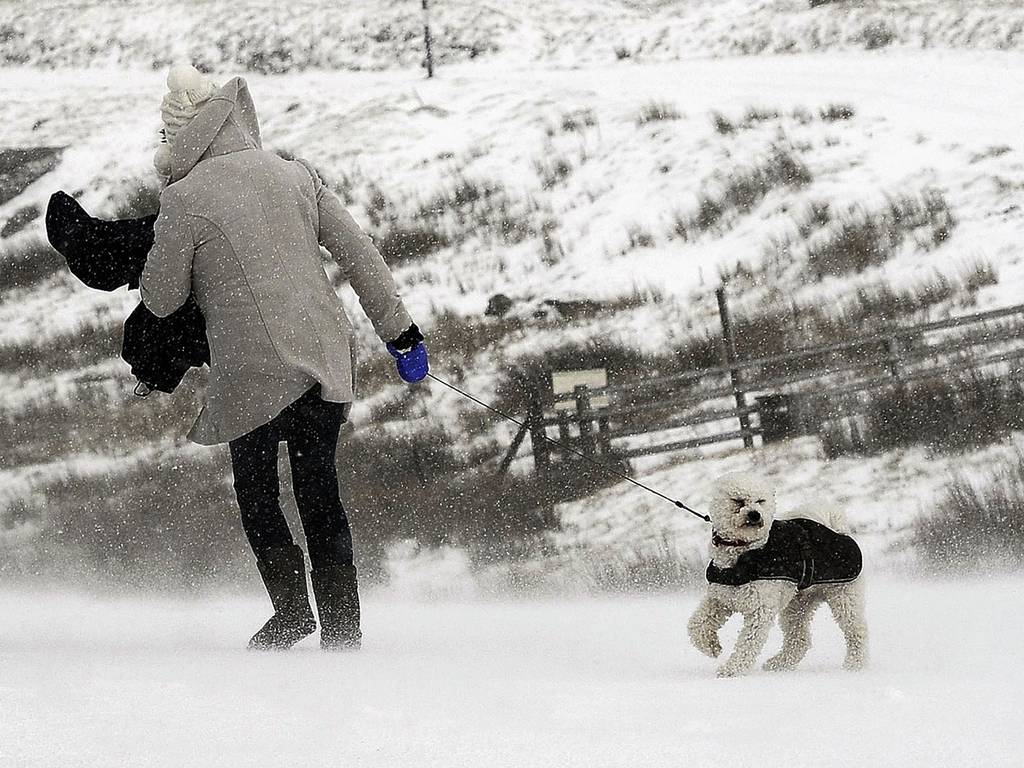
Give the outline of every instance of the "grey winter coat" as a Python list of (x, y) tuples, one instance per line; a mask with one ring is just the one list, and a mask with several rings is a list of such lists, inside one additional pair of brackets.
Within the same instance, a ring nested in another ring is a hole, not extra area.
[(262, 149), (256, 113), (245, 81), (237, 77), (226, 84), (177, 135), (171, 146), (173, 160), (170, 184), (163, 190), (153, 249), (148, 255), (140, 286), (144, 304), (157, 316), (171, 315), (193, 293), (205, 317), (211, 356), (210, 377), (205, 404), (188, 437), (204, 446), (230, 441), (269, 421), (313, 385), (320, 382), (324, 400), (351, 403), (355, 395), (352, 326), (321, 265), (319, 246), (324, 245), (339, 263), (382, 341), (394, 340), (411, 324), (388, 268), (371, 241), (309, 166), (301, 161), (286, 161)]

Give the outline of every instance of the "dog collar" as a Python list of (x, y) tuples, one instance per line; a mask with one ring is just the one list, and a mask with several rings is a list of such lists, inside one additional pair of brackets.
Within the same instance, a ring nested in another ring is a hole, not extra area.
[(713, 531), (712, 538), (712, 546), (722, 546), (741, 547), (749, 545), (750, 542), (726, 539), (720, 535), (717, 531)]

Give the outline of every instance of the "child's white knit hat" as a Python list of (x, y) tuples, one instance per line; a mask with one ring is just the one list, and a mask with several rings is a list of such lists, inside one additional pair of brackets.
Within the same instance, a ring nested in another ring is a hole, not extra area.
[(161, 104), (161, 113), (166, 139), (172, 143), (178, 132), (194, 118), (202, 106), (217, 90), (217, 86), (208, 78), (191, 65), (176, 65), (170, 69), (167, 80), (168, 92), (164, 97)]
[(202, 106), (217, 90), (217, 86), (208, 78), (190, 64), (172, 66), (167, 79), (168, 92), (164, 97), (161, 104), (161, 114), (163, 125), (164, 142), (160, 143), (154, 156), (154, 166), (161, 176), (169, 176), (171, 171), (171, 152), (169, 143), (173, 142), (179, 131), (197, 115)]

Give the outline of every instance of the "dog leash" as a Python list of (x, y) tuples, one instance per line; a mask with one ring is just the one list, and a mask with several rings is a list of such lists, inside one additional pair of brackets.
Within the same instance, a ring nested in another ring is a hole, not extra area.
[[(563, 450), (568, 450), (594, 466), (631, 483), (665, 500), (707, 522), (712, 522), (710, 517), (693, 509), (682, 502), (656, 490), (622, 473), (607, 465), (595, 461), (582, 452), (569, 446), (565, 446), (545, 434), (541, 433), (542, 438)], [(522, 428), (527, 428), (527, 424), (449, 383), (428, 372), (425, 376), (452, 390)]]

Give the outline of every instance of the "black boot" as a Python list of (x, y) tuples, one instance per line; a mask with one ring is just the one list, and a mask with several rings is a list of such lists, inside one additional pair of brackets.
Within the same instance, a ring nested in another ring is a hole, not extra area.
[(360, 611), (356, 570), (353, 565), (333, 565), (319, 568), (311, 572), (311, 579), (321, 625), (321, 647), (325, 650), (358, 650), (361, 644)]
[(275, 613), (251, 639), (248, 646), (250, 650), (287, 650), (315, 630), (316, 624), (309, 602), (305, 576), (305, 561), (302, 549), (294, 545), (273, 548), (259, 558), (257, 564), (273, 606)]

